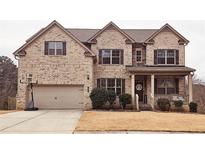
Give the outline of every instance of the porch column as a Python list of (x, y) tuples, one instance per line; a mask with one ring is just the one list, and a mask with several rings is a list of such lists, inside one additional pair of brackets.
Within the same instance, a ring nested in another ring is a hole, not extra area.
[(188, 84), (189, 98), (189, 103), (193, 101), (193, 90), (192, 87), (193, 89), (192, 84), (193, 84), (192, 81), (192, 75), (191, 72), (188, 76)]
[(135, 75), (131, 75), (131, 91), (132, 101), (132, 105), (135, 106)]
[(154, 110), (154, 83), (155, 85), (154, 80), (154, 74), (151, 74), (151, 105)]

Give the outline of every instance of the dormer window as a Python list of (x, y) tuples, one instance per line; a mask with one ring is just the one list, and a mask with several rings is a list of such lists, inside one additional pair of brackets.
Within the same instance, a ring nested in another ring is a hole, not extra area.
[(45, 55), (66, 55), (66, 42), (56, 41), (46, 41), (45, 44)]

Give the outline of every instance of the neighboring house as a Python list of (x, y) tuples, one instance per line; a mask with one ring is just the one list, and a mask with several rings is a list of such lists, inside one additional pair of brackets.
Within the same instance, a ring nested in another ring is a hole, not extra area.
[(185, 92), (185, 77), (188, 76), (189, 85), (188, 102), (192, 102), (192, 75), (195, 70), (185, 66), (185, 46), (190, 42), (168, 24), (165, 24), (161, 29), (121, 29), (112, 22), (111, 22), (101, 29), (66, 29), (55, 20), (46, 27), (42, 29), (27, 40), (24, 45), (14, 52), (15, 57), (18, 58), (18, 82), (17, 109), (23, 109), (30, 100), (30, 89), (28, 85), (28, 79), (35, 83), (34, 86), (34, 100), (37, 107), (41, 108), (56, 109), (77, 108), (88, 109), (92, 108), (89, 96), (92, 89), (96, 87), (104, 88), (115, 91), (118, 95), (124, 93), (130, 93), (132, 96), (132, 102), (134, 106), (136, 93), (139, 97), (139, 107), (150, 106), (154, 108), (157, 98), (162, 97), (182, 96), (183, 98), (187, 98)]

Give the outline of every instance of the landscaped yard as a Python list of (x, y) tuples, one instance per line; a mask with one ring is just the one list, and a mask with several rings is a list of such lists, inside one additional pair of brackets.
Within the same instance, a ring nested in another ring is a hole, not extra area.
[(180, 132), (205, 132), (205, 115), (200, 114), (178, 113), (174, 113), (168, 112), (170, 113), (156, 112), (121, 112), (113, 112), (93, 111), (85, 111), (82, 115), (76, 127), (75, 131), (157, 131)]

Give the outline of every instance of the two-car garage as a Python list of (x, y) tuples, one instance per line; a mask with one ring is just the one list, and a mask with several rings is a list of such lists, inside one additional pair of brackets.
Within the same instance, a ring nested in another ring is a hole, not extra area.
[[(83, 109), (83, 87), (82, 85), (74, 86), (63, 86), (59, 85), (55, 86), (47, 85), (40, 85), (38, 86), (34, 86), (33, 89), (33, 93), (35, 106), (39, 108), (40, 109)], [(30, 95), (30, 99), (31, 101), (31, 97)]]

